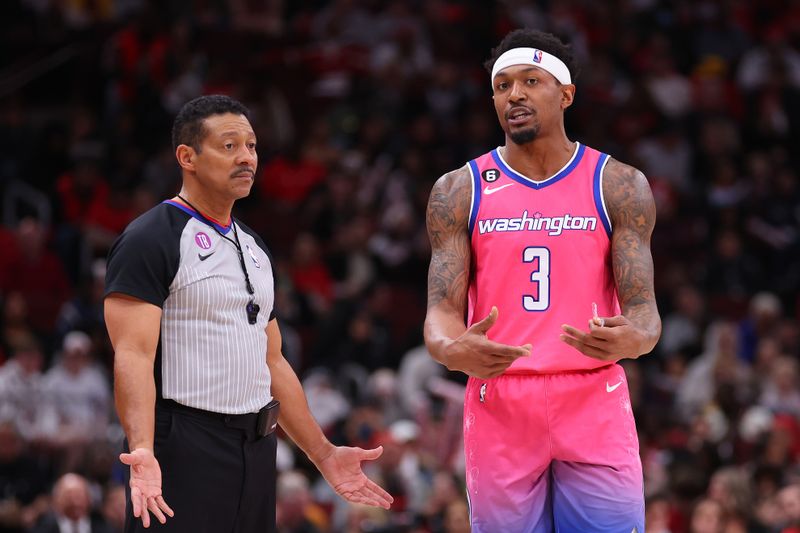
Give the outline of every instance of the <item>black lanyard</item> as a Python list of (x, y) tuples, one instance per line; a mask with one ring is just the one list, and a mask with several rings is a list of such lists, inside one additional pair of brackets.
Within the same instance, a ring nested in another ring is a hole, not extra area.
[(251, 297), (246, 307), (246, 311), (249, 324), (254, 325), (257, 321), (257, 316), (260, 310), (260, 306), (254, 301), (254, 289), (250, 281), (244, 258), (243, 251), (240, 242), (235, 222), (231, 216), (231, 225), (234, 233), (235, 241), (222, 233), (213, 222), (205, 216), (187, 200), (178, 193), (177, 197), (190, 207), (209, 225), (224, 239), (233, 244), (237, 251), (241, 269), (244, 275), (246, 290)]

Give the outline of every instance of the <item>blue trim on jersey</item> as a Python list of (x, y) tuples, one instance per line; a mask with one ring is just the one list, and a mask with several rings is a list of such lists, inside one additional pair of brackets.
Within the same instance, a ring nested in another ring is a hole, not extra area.
[(473, 184), (473, 194), (468, 229), (470, 236), (472, 235), (475, 222), (480, 204), (481, 196), (481, 186), (480, 175), (477, 164), (475, 160), (472, 160), (468, 162), (471, 171)]
[(595, 206), (608, 236), (611, 237), (612, 229), (603, 203), (601, 191), (601, 172), (609, 156), (610, 155), (602, 153), (597, 163), (593, 179), (593, 189)]
[(232, 225), (224, 226), (218, 224), (208, 219), (193, 209), (178, 202), (171, 200), (165, 200), (162, 202), (178, 208), (194, 218), (214, 228), (223, 235), (227, 234), (231, 229)]
[(526, 177), (507, 166), (499, 155), (498, 149), (494, 149), (491, 153), (494, 160), (503, 172), (511, 179), (521, 184), (537, 190), (553, 184), (559, 181), (571, 173), (580, 162), (585, 151), (585, 147), (582, 143), (578, 143), (578, 149), (571, 162), (567, 167), (555, 175), (541, 182), (535, 182)]

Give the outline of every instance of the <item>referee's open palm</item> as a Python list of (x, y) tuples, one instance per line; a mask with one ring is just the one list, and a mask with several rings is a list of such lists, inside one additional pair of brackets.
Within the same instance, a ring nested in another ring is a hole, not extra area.
[(130, 478), (131, 498), (134, 516), (141, 518), (144, 527), (148, 528), (150, 524), (150, 512), (163, 524), (166, 520), (165, 512), (170, 517), (174, 516), (174, 512), (164, 501), (161, 488), (162, 480), (160, 466), (152, 451), (145, 448), (138, 448), (129, 453), (120, 454), (121, 462), (130, 466)]
[(361, 461), (377, 459), (382, 453), (382, 446), (368, 451), (361, 448), (340, 446), (335, 448), (331, 454), (317, 465), (324, 477), (339, 495), (351, 502), (382, 507), (388, 510), (393, 500), (392, 496), (365, 475), (361, 467)]

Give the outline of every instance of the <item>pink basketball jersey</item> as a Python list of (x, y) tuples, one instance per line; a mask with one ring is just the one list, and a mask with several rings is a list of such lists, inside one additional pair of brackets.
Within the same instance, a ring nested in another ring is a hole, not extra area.
[(559, 339), (562, 323), (587, 331), (593, 303), (597, 303), (599, 316), (614, 316), (620, 311), (612, 268), (610, 249), (611, 224), (602, 197), (602, 173), (609, 156), (576, 142), (576, 149), (572, 157), (560, 171), (543, 181), (534, 181), (509, 167), (496, 149), (468, 163), (474, 183), (469, 226), (471, 236), (473, 268), (468, 294), (468, 324), (482, 320), (495, 305), (499, 311), (499, 319), (487, 334), (491, 340), (512, 345), (533, 344), (532, 355), (515, 361), (507, 373), (551, 373), (593, 369), (610, 364), (584, 355)]

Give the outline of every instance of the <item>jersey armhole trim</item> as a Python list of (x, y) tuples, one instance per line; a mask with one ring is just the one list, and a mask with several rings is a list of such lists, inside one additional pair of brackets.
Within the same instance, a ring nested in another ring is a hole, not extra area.
[(479, 175), (477, 164), (475, 160), (470, 160), (468, 166), (472, 178), (471, 182), (472, 188), (471, 199), (470, 218), (469, 216), (468, 231), (471, 238), (473, 231), (479, 208), (481, 198), (480, 183), (480, 173)]
[(604, 199), (603, 188), (603, 176), (604, 170), (608, 162), (609, 158), (608, 154), (601, 154), (596, 166), (593, 181), (594, 202), (602, 223), (610, 239), (612, 232), (612, 227)]

